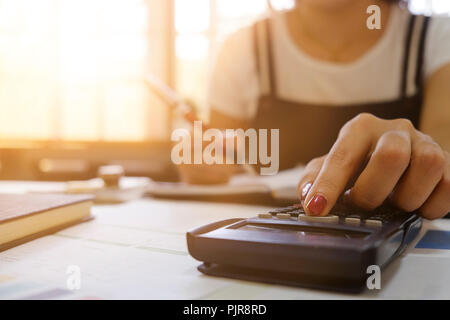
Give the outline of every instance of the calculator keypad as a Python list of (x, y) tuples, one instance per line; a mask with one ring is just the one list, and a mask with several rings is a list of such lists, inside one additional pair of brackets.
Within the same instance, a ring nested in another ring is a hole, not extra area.
[(340, 202), (338, 202), (328, 216), (323, 217), (311, 216), (307, 216), (302, 208), (301, 204), (297, 204), (287, 207), (274, 209), (265, 214), (260, 214), (259, 217), (266, 219), (274, 218), (281, 219), (297, 219), (300, 221), (316, 222), (337, 223), (341, 220), (341, 223), (351, 226), (362, 226), (378, 228), (383, 226), (383, 224), (389, 221), (401, 220), (403, 215), (408, 214), (388, 205), (384, 205), (370, 212), (346, 205)]

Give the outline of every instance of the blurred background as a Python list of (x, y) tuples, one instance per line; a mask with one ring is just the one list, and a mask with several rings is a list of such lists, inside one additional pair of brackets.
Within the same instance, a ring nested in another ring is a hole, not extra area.
[[(158, 180), (176, 181), (176, 173), (170, 165), (170, 142), (171, 114), (166, 106), (148, 90), (142, 79), (149, 73), (157, 76), (180, 93), (195, 106), (200, 116), (206, 120), (208, 113), (207, 96), (208, 80), (214, 58), (226, 36), (243, 25), (249, 24), (268, 11), (268, 0), (0, 0), (0, 179), (60, 180), (89, 178), (95, 175), (98, 166), (105, 164), (122, 164), (128, 175), (146, 175)], [(419, 13), (450, 14), (450, 0), (411, 0), (411, 11)], [(295, 0), (271, 0), (274, 10), (285, 10), (293, 7)]]

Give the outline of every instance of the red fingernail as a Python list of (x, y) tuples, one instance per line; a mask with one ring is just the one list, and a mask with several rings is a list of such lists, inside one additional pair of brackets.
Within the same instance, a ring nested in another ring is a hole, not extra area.
[(301, 197), (301, 201), (304, 202), (304, 200), (305, 200), (308, 193), (312, 185), (312, 183), (307, 183), (302, 189)]
[(310, 213), (314, 215), (320, 215), (323, 211), (325, 208), (327, 204), (327, 201), (325, 197), (319, 194), (316, 194), (309, 202), (307, 205), (307, 208)]

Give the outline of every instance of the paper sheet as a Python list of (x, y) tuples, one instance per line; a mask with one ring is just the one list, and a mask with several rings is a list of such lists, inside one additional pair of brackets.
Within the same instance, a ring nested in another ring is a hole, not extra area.
[[(382, 273), (382, 290), (368, 291), (358, 295), (346, 294), (209, 277), (197, 271), (198, 262), (187, 254), (185, 231), (198, 226), (223, 219), (238, 217), (251, 217), (260, 212), (267, 212), (267, 207), (244, 205), (203, 203), (182, 201), (176, 202), (146, 199), (118, 205), (95, 206), (93, 212), (96, 217), (94, 221), (79, 225), (0, 253), (0, 299), (24, 298), (62, 299), (282, 299), (358, 299), (365, 298), (388, 299), (450, 299), (450, 274), (450, 250), (414, 248), (416, 244), (427, 230), (450, 230), (450, 220), (427, 221), (417, 240), (400, 259), (396, 261)], [(70, 264), (79, 266), (81, 273), (81, 289), (73, 291), (67, 288), (67, 268)]]
[(281, 171), (275, 175), (267, 176), (240, 174), (231, 178), (228, 184), (216, 185), (193, 185), (185, 183), (159, 183), (157, 182), (150, 185), (149, 190), (150, 194), (161, 196), (168, 195), (178, 195), (182, 196), (199, 195), (224, 195), (233, 194), (262, 193), (270, 192), (277, 189), (289, 187), (295, 189), (297, 185), (304, 168), (302, 167), (297, 167), (295, 168)]

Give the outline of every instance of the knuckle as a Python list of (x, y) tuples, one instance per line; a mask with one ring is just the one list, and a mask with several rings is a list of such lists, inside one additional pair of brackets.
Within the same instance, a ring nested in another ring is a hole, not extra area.
[(445, 156), (443, 152), (440, 147), (434, 144), (430, 143), (425, 143), (415, 154), (413, 157), (413, 161), (414, 161), (420, 166), (434, 170), (443, 173), (445, 168), (446, 160)]
[(444, 193), (444, 194), (448, 194), (450, 200), (450, 174), (446, 174), (442, 179), (439, 184), (439, 188), (443, 188), (442, 189)]
[(344, 125), (341, 130), (341, 133), (344, 134), (350, 131), (361, 129), (366, 129), (367, 131), (367, 127), (373, 123), (377, 118), (373, 115), (369, 113), (360, 113)]
[(418, 130), (417, 135), (418, 137), (422, 139), (422, 141), (431, 143), (435, 143), (433, 139), (430, 135), (425, 134), (419, 131)]
[(402, 119), (397, 119), (393, 120), (396, 128), (403, 131), (410, 131), (415, 129), (413, 123), (408, 119), (400, 118)]
[(379, 146), (374, 153), (380, 161), (387, 165), (400, 166), (409, 163), (410, 159), (410, 144), (408, 140), (401, 134), (397, 132), (392, 131), (385, 134), (381, 139)]
[(359, 114), (350, 121), (354, 121), (355, 123), (359, 123), (363, 125), (365, 125), (369, 123), (371, 123), (377, 119), (379, 119), (373, 115), (369, 113), (361, 113)]
[(381, 138), (383, 140), (386, 142), (393, 144), (397, 147), (401, 147), (406, 144), (409, 148), (410, 142), (407, 132), (406, 134), (405, 132), (398, 130), (391, 130), (386, 132), (385, 132)]

